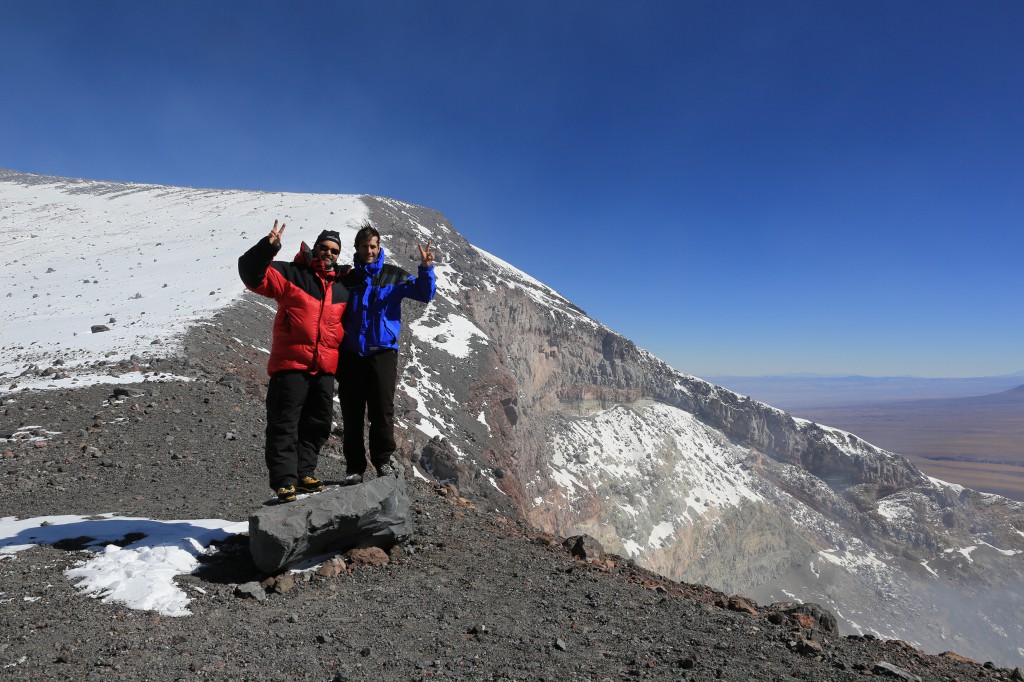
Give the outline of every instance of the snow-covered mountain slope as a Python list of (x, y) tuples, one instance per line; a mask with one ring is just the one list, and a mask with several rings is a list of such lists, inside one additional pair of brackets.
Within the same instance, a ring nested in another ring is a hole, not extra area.
[[(286, 244), (296, 251), (301, 239), (312, 241), (325, 224), (354, 235), (356, 224), (368, 214), (357, 196), (241, 192), (92, 182), (27, 175), (0, 170), (0, 227), (9, 257), (0, 277), (5, 323), (0, 342), (0, 383), (6, 384), (30, 367), (62, 361), (64, 369), (137, 355), (173, 353), (173, 348), (148, 348), (173, 342), (187, 326), (232, 302), (242, 295), (235, 265), (241, 244), (253, 243), (268, 232), (276, 217), (287, 223)], [(91, 331), (102, 326), (110, 331)]]
[[(562, 535), (589, 532), (608, 548), (675, 579), (697, 582), (764, 600), (815, 600), (837, 612), (845, 629), (898, 637), (933, 652), (949, 650), (1006, 664), (1024, 664), (1021, 592), (1024, 576), (1024, 505), (929, 479), (904, 459), (844, 432), (811, 423), (675, 370), (593, 320), (561, 295), (511, 265), (472, 246), (435, 211), (377, 197), (298, 195), (152, 187), (47, 178), (0, 173), (0, 229), (18, 237), (17, 267), (5, 274), (4, 312), (19, 321), (0, 332), (3, 390), (71, 381), (84, 372), (102, 373), (104, 361), (126, 355), (174, 355), (176, 333), (189, 324), (222, 324), (211, 313), (227, 305), (252, 323), (233, 330), (232, 361), (240, 367), (264, 365), (273, 305), (243, 290), (234, 267), (237, 255), (267, 232), (275, 217), (287, 221), (286, 251), (330, 226), (349, 238), (356, 223), (367, 216), (381, 231), (391, 260), (413, 271), (417, 244), (431, 238), (438, 254), (439, 295), (431, 305), (407, 304), (397, 416), (404, 458), (424, 473), (452, 481), (482, 504), (517, 512), (544, 530)], [(85, 240), (91, 250), (71, 256), (46, 252), (83, 239), (83, 233), (105, 235)], [(112, 316), (111, 332), (89, 333)]]

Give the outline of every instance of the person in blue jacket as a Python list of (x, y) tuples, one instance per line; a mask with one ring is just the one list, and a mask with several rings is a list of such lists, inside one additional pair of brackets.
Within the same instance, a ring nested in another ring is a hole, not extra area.
[(436, 292), (433, 254), (428, 240), (425, 248), (418, 244), (421, 260), (416, 277), (412, 276), (399, 266), (386, 262), (385, 250), (380, 246), (380, 234), (366, 222), (356, 234), (353, 266), (342, 275), (342, 284), (351, 291), (343, 319), (344, 337), (342, 341), (338, 373), (339, 393), (344, 429), (343, 445), (346, 462), (346, 484), (361, 483), (367, 466), (364, 438), (364, 414), (369, 420), (369, 460), (380, 476), (394, 474), (391, 458), (396, 450), (394, 434), (394, 398), (398, 375), (398, 345), (401, 328), (402, 299), (409, 298), (429, 304)]

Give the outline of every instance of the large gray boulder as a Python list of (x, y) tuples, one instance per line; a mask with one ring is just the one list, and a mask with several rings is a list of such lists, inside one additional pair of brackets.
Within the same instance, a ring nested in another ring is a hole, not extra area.
[(291, 564), (333, 551), (343, 551), (361, 545), (372, 545), (387, 548), (411, 535), (412, 527), (409, 515), (410, 502), (406, 493), (404, 477), (400, 468), (397, 474), (374, 479), (354, 486), (344, 487), (331, 486), (320, 492), (290, 503), (267, 506), (249, 517), (250, 552), (257, 567), (268, 574), (275, 574)]

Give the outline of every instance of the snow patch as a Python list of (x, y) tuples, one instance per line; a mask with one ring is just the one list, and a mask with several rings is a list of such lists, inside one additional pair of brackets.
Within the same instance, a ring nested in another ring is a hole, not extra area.
[(103, 384), (118, 385), (143, 383), (148, 382), (189, 382), (194, 379), (185, 376), (153, 372), (143, 372), (139, 371), (115, 375), (97, 373), (93, 374), (77, 374), (59, 379), (48, 378), (16, 379), (14, 383), (4, 386), (0, 386), (0, 395), (27, 390), (52, 390), (84, 387)]
[(471, 344), (474, 338), (483, 340), (486, 344), (488, 336), (467, 318), (459, 315), (449, 314), (445, 320), (438, 322), (431, 320), (428, 314), (410, 325), (411, 332), (419, 340), (459, 358), (467, 358), (472, 350)]
[(0, 555), (12, 556), (38, 544), (51, 544), (82, 537), (93, 538), (90, 547), (99, 552), (64, 571), (67, 577), (77, 581), (76, 586), (82, 593), (106, 602), (118, 602), (132, 609), (154, 611), (167, 616), (187, 616), (190, 599), (174, 582), (174, 576), (190, 573), (198, 567), (198, 556), (212, 552), (211, 543), (248, 530), (248, 522), (232, 522), (220, 520), (185, 520), (163, 521), (103, 514), (96, 516), (50, 516), (19, 520), (15, 517), (0, 518)]

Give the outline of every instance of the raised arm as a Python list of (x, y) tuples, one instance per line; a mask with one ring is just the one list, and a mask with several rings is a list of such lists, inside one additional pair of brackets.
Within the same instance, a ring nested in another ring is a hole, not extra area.
[(430, 250), (431, 240), (427, 241), (425, 249), (421, 244), (417, 244), (421, 257), (421, 267), (431, 267), (434, 263), (434, 253)]
[(281, 245), (281, 238), (285, 229), (286, 225), (285, 223), (281, 223), (280, 228), (278, 228), (278, 221), (275, 219), (274, 225), (268, 237), (270, 244), (276, 248), (274, 249), (280, 249)]
[(238, 263), (239, 274), (246, 287), (265, 296), (276, 297), (277, 293), (272, 283), (268, 281), (266, 276), (275, 256), (281, 248), (281, 236), (286, 225), (282, 223), (278, 229), (278, 221), (275, 220), (274, 226), (268, 236), (262, 239), (239, 258)]
[(429, 239), (425, 246), (417, 244), (421, 257), (418, 275), (409, 279), (408, 288), (405, 295), (416, 300), (427, 303), (433, 299), (436, 291), (436, 275), (434, 269), (435, 254), (430, 250), (431, 243)]

